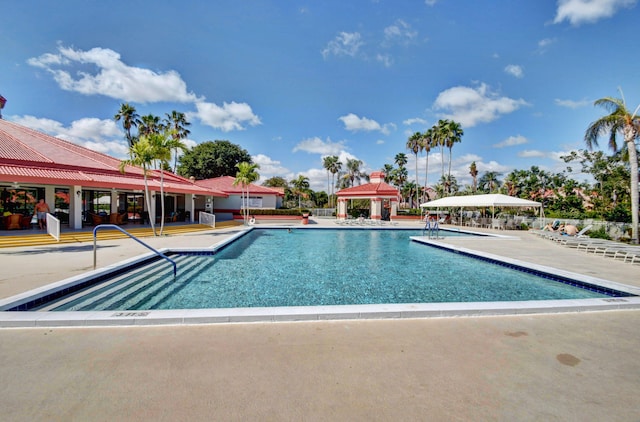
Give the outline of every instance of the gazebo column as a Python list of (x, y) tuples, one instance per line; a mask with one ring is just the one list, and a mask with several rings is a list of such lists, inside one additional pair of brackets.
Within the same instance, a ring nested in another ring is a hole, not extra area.
[(375, 220), (381, 220), (382, 216), (382, 199), (380, 198), (371, 198), (370, 215), (370, 219)]
[(347, 218), (347, 199), (343, 198), (339, 198), (338, 201), (337, 219), (343, 220)]
[(398, 202), (397, 199), (393, 198), (395, 199), (391, 199), (391, 205), (390, 216), (392, 217), (397, 215)]

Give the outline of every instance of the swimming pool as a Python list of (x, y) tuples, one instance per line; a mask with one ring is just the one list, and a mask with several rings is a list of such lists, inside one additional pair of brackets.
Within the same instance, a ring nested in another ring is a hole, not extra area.
[[(551, 304), (569, 299), (579, 302), (599, 300), (616, 307), (629, 293), (596, 282), (582, 281), (538, 269), (466, 253), (447, 251), (423, 245), (422, 230), (358, 229), (265, 229), (255, 228), (211, 249), (199, 250), (168, 251), (178, 262), (178, 278), (174, 281), (171, 267), (150, 257), (97, 276), (72, 280), (33, 299), (3, 306), (3, 310), (56, 310), (45, 314), (98, 314), (106, 318), (144, 319), (152, 314), (174, 315), (176, 311), (188, 309), (187, 313), (210, 316), (208, 320), (233, 321), (233, 315), (270, 315), (271, 320), (281, 318), (306, 319), (311, 315), (353, 315), (354, 311), (361, 317), (386, 314), (391, 316), (422, 315), (429, 310), (446, 308), (487, 309), (499, 302), (498, 308), (517, 308), (518, 304), (540, 302)], [(51, 298), (59, 301), (52, 305)]]

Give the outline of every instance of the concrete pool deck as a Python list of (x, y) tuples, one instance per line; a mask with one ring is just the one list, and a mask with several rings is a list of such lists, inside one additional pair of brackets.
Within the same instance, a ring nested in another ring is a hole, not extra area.
[[(0, 375), (5, 381), (0, 388), (0, 403), (6, 420), (442, 420), (639, 420), (640, 362), (636, 355), (640, 347), (640, 310), (555, 314), (390, 320), (230, 324), (145, 327), (0, 329)], [(512, 232), (513, 238), (450, 239), (461, 246), (636, 286), (640, 285), (640, 266), (566, 248), (526, 232)], [(93, 269), (92, 245), (76, 244), (1, 251), (0, 297), (5, 297)], [(206, 247), (223, 239), (237, 228), (166, 238), (145, 239), (152, 247)], [(127, 240), (101, 242), (97, 265), (104, 266), (147, 252), (143, 247)]]

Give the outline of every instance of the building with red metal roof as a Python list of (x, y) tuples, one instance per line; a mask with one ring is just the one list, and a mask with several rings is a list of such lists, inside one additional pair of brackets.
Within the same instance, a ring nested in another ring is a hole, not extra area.
[[(68, 223), (70, 228), (81, 228), (83, 224), (90, 223), (89, 214), (110, 215), (116, 213), (124, 216), (124, 220), (138, 220), (147, 215), (159, 215), (161, 175), (158, 170), (148, 170), (147, 182), (151, 195), (151, 209), (147, 211), (143, 197), (145, 186), (142, 168), (128, 165), (120, 172), (121, 160), (37, 131), (15, 123), (0, 119), (0, 189), (2, 196), (0, 207), (3, 213), (19, 213), (32, 216), (35, 203), (41, 198), (45, 199), (51, 210), (64, 224)], [(228, 194), (211, 186), (201, 184), (169, 172), (163, 172), (163, 188), (165, 195), (165, 214), (192, 221), (198, 211), (205, 210), (214, 198), (226, 198)]]

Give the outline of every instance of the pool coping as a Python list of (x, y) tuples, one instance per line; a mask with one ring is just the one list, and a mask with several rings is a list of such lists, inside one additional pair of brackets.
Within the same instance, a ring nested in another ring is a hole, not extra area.
[[(595, 285), (636, 295), (632, 297), (613, 297), (590, 299), (490, 302), (413, 303), (403, 304), (349, 305), (284, 307), (228, 308), (176, 310), (126, 311), (77, 311), (53, 312), (31, 311), (4, 311), (19, 304), (58, 290), (62, 287), (76, 284), (152, 258), (153, 254), (149, 253), (0, 300), (0, 327), (66, 327), (180, 325), (224, 323), (315, 321), (364, 319), (385, 319), (486, 316), (577, 312), (634, 309), (640, 309), (640, 288), (594, 277), (447, 244), (424, 236), (412, 236), (411, 240), (427, 245), (526, 268), (539, 272), (548, 273)], [(249, 228), (206, 248), (170, 248), (160, 249), (162, 253), (179, 252), (215, 251), (222, 248), (254, 228)], [(492, 235), (497, 238), (508, 236)]]

